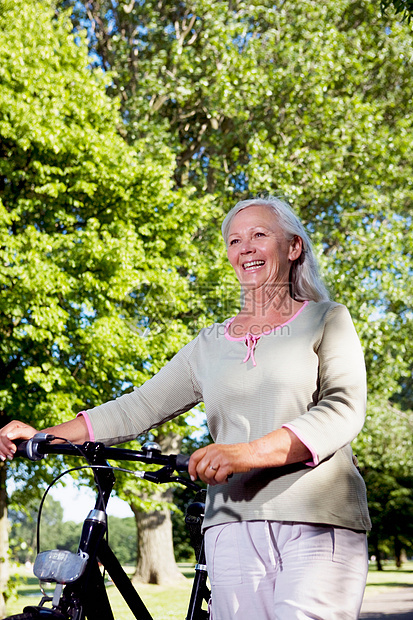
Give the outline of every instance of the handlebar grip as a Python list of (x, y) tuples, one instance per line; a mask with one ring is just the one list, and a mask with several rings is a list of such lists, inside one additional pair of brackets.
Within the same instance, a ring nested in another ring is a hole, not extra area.
[(26, 457), (27, 459), (27, 453), (26, 449), (28, 441), (26, 440), (15, 440), (12, 442), (16, 445), (16, 449), (15, 456)]
[(190, 457), (189, 455), (178, 454), (177, 456), (176, 454), (176, 469), (179, 471), (187, 471), (189, 463)]
[(42, 432), (40, 432), (35, 434), (32, 438), (19, 444), (17, 448), (16, 455), (25, 456), (33, 461), (37, 461), (42, 459), (44, 455), (43, 453), (39, 451), (39, 445), (43, 443), (47, 443), (51, 441), (55, 438), (54, 435)]

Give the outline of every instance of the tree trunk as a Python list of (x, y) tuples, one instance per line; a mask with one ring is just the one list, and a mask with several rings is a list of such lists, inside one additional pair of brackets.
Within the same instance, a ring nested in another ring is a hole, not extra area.
[(403, 564), (407, 559), (405, 550), (403, 549), (402, 544), (398, 536), (395, 536), (394, 542), (394, 546), (396, 565), (397, 568), (401, 568)]
[[(184, 580), (185, 578), (180, 571), (175, 561), (173, 544), (171, 512), (166, 508), (148, 512), (141, 511), (131, 502), (131, 508), (134, 514), (137, 527), (137, 564), (135, 573), (132, 579), (133, 583), (143, 583), (164, 584)], [(175, 434), (169, 434), (164, 436), (158, 436), (157, 441), (161, 446), (163, 453), (178, 452), (182, 438)], [(173, 496), (173, 489), (163, 490), (161, 486), (151, 485), (150, 493), (145, 497), (155, 502), (172, 502)]]
[[(169, 510), (165, 509), (148, 512), (142, 512), (132, 505), (137, 527), (137, 566), (132, 582), (163, 584), (185, 579), (176, 564), (174, 556), (172, 532), (172, 523)], [(167, 493), (157, 494), (157, 499), (153, 496), (150, 498), (164, 501), (172, 500), (172, 494), (169, 489)]]
[(377, 571), (383, 571), (383, 567), (381, 559), (381, 552), (379, 548), (378, 541), (376, 538), (374, 541), (374, 551), (376, 558), (376, 563)]
[(6, 612), (5, 607), (6, 600), (4, 594), (7, 588), (9, 576), (9, 563), (8, 552), (9, 548), (8, 529), (7, 506), (6, 478), (7, 468), (6, 463), (2, 462), (0, 464), (0, 617), (3, 618)]

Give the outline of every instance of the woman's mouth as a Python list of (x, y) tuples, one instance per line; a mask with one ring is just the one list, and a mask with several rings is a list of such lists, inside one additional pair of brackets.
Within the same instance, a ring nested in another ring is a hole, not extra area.
[(245, 263), (242, 265), (243, 269), (247, 271), (252, 270), (265, 264), (265, 261), (261, 260), (253, 260), (255, 261), (250, 261)]

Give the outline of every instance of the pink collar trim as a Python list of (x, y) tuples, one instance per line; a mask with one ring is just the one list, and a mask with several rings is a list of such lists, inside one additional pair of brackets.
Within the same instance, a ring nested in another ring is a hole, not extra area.
[(225, 336), (228, 340), (233, 341), (241, 341), (246, 340), (248, 336), (255, 338), (259, 338), (264, 335), (268, 335), (277, 330), (287, 325), (293, 321), (304, 309), (310, 301), (306, 300), (301, 307), (289, 320), (282, 324), (277, 326), (271, 330), (265, 331), (258, 335), (254, 335), (247, 332), (244, 336), (238, 337), (229, 336), (228, 331), (230, 326), (235, 319), (235, 317), (230, 318), (227, 323), (225, 329)]
[(254, 353), (258, 340), (264, 335), (268, 335), (292, 322), (304, 309), (308, 305), (309, 301), (307, 299), (302, 306), (289, 320), (282, 324), (277, 326), (271, 330), (265, 331), (258, 335), (255, 335), (248, 332), (242, 337), (233, 337), (228, 334), (228, 330), (235, 318), (234, 316), (227, 322), (225, 330), (225, 336), (227, 340), (232, 341), (244, 341), (247, 347), (247, 354), (242, 363), (246, 363), (250, 357), (255, 368), (256, 364)]

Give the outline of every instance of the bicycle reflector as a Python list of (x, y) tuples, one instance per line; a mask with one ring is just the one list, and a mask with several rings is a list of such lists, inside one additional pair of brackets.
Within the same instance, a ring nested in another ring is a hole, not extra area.
[(82, 552), (82, 555), (73, 553), (65, 550), (50, 550), (38, 554), (35, 560), (33, 571), (38, 579), (45, 582), (55, 582), (61, 584), (66, 584), (76, 581), (83, 573), (86, 567), (88, 559), (88, 554)]

